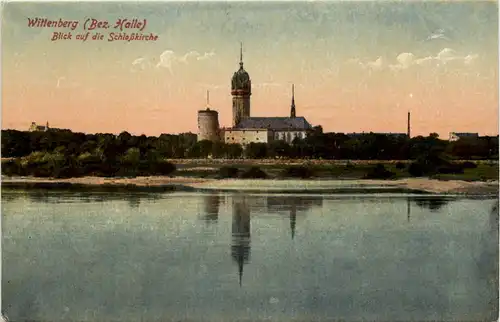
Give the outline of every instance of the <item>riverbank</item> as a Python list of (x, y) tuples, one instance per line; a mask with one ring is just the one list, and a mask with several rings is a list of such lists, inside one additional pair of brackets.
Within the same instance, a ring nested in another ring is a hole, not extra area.
[(228, 191), (291, 193), (412, 193), (468, 195), (499, 195), (499, 181), (483, 181), (439, 180), (423, 178), (409, 178), (397, 180), (271, 180), (215, 179), (184, 177), (150, 176), (149, 177), (121, 178), (86, 177), (63, 179), (58, 179), (27, 177), (2, 177), (2, 188), (14, 188), (27, 189), (31, 188), (46, 189), (80, 189), (89, 190), (98, 189), (121, 190), (159, 191)]

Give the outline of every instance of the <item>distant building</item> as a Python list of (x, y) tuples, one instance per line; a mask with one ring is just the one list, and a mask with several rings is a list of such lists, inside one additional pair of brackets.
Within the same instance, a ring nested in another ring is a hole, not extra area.
[(219, 141), (219, 134), (218, 111), (213, 111), (208, 108), (205, 110), (200, 110), (198, 113), (198, 128), (197, 141), (207, 140), (214, 141)]
[(312, 125), (303, 117), (297, 117), (294, 94), (294, 85), (292, 85), (292, 94), (290, 112), (289, 117), (250, 117), (250, 110), (251, 81), (248, 74), (243, 68), (242, 56), (240, 54), (240, 68), (233, 76), (232, 82), (233, 108), (233, 127), (224, 131), (224, 139), (226, 143), (238, 143), (244, 145), (251, 143), (268, 143), (272, 141), (282, 140), (288, 143), (292, 143), (295, 138), (304, 139), (308, 132), (312, 131)]
[(355, 138), (370, 134), (377, 135), (381, 135), (397, 138), (409, 137), (407, 133), (390, 133), (372, 132), (363, 132), (361, 133), (348, 133), (346, 134), (348, 137)]
[(37, 125), (36, 122), (32, 122), (31, 126), (29, 127), (29, 131), (32, 132), (37, 132), (35, 131), (43, 132), (49, 130), (49, 123), (47, 122), (45, 126), (43, 125)]
[(308, 132), (312, 130), (312, 126), (307, 121), (304, 117), (248, 117), (243, 120), (234, 127), (227, 130), (226, 128), (224, 137), (226, 143), (238, 143), (244, 145), (252, 142), (259, 143), (268, 143), (272, 141), (281, 140), (291, 144), (295, 138), (304, 139)]
[(465, 132), (450, 132), (449, 139), (449, 141), (457, 141), (462, 138), (475, 138), (479, 137), (479, 134), (477, 133)]
[(240, 51), (240, 65), (239, 70), (234, 73), (231, 80), (232, 110), (233, 114), (232, 121), (232, 127), (226, 128), (218, 129), (218, 114), (216, 111), (207, 109), (198, 112), (198, 140), (209, 140), (213, 141), (222, 140), (226, 143), (236, 143), (244, 146), (250, 143), (268, 143), (272, 141), (282, 140), (288, 143), (292, 143), (295, 138), (303, 139), (313, 129), (311, 125), (304, 117), (296, 116), (296, 109), (294, 95), (294, 85), (292, 85), (292, 95), (290, 111), (290, 115), (283, 117), (250, 117), (251, 80), (249, 75), (243, 67), (242, 51)]
[(209, 94), (207, 90), (207, 105), (205, 110), (198, 111), (198, 126), (197, 141), (207, 140), (215, 142), (220, 140), (220, 132), (218, 116), (218, 112), (210, 109)]

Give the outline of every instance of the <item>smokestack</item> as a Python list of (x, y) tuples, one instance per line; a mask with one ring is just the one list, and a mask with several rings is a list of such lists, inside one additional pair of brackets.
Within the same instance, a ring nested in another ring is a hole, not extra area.
[(407, 134), (408, 138), (412, 137), (409, 135), (411, 135), (411, 131), (410, 128), (411, 130), (410, 116), (410, 112), (408, 112), (407, 125)]

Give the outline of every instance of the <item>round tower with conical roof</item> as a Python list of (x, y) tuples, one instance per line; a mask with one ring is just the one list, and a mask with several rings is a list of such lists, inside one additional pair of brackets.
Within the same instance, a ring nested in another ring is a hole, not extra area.
[(250, 116), (250, 107), (251, 85), (251, 80), (249, 74), (245, 71), (243, 67), (242, 50), (242, 44), (240, 44), (240, 66), (239, 70), (234, 73), (232, 78), (231, 87), (231, 93), (233, 97), (233, 126), (235, 126), (245, 118)]

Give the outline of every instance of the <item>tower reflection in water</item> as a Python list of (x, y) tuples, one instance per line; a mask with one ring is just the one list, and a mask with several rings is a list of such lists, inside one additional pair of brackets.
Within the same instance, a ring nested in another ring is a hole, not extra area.
[(239, 275), (239, 283), (241, 287), (243, 274), (243, 267), (250, 259), (250, 217), (250, 208), (245, 197), (234, 196), (232, 204), (232, 238), (231, 253), (233, 260), (237, 262)]
[(407, 203), (407, 221), (410, 222), (411, 212), (410, 198), (408, 198), (406, 199)]
[[(323, 197), (307, 196), (271, 196), (259, 197), (248, 195), (241, 195), (237, 194), (229, 197), (232, 211), (232, 232), (231, 255), (238, 267), (239, 282), (240, 286), (242, 285), (244, 265), (250, 262), (251, 246), (251, 209), (256, 209), (257, 213), (265, 213), (264, 208), (269, 213), (289, 213), (291, 238), (294, 239), (296, 234), (297, 215), (307, 211), (314, 207), (323, 207)], [(207, 194), (203, 196), (203, 208), (204, 212), (203, 219), (206, 223), (216, 223), (218, 219), (220, 208), (224, 199), (223, 195), (215, 194)]]
[(219, 214), (219, 210), (222, 199), (220, 195), (213, 193), (215, 194), (208, 194), (204, 195), (203, 199), (204, 203), (204, 215), (203, 217), (206, 223), (217, 223)]
[(289, 213), (290, 226), (291, 238), (295, 239), (296, 229), (297, 214), (301, 212), (305, 212), (309, 210), (314, 207), (322, 207), (323, 203), (323, 197), (319, 196), (271, 196), (267, 198), (267, 210), (270, 212), (279, 212), (284, 211)]

